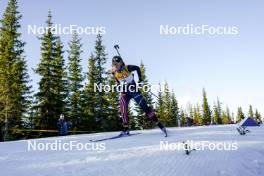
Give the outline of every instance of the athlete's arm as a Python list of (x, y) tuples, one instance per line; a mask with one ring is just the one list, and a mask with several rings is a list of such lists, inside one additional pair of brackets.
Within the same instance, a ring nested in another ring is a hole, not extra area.
[(132, 65), (127, 65), (127, 68), (129, 72), (136, 71), (138, 75), (139, 81), (140, 83), (142, 81), (142, 77), (140, 68), (138, 66)]
[(113, 72), (112, 75), (114, 78), (117, 84), (120, 84), (119, 80), (115, 77), (114, 73)]
[(112, 75), (114, 78), (117, 84), (120, 84), (119, 80), (115, 77), (115, 72), (113, 68), (112, 67), (112, 72), (111, 70)]

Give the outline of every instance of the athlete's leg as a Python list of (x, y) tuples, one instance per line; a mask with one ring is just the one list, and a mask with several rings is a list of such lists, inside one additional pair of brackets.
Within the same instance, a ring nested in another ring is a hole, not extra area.
[(122, 93), (119, 98), (120, 106), (121, 120), (122, 118), (123, 131), (128, 131), (129, 118), (128, 115), (128, 106), (130, 99), (129, 95), (125, 94)]
[[(140, 92), (135, 92), (133, 95), (133, 99), (139, 104), (142, 109), (152, 121), (156, 123), (156, 124), (161, 130), (165, 130), (165, 129), (164, 125), (160, 122), (159, 121), (156, 114), (154, 110), (153, 110), (148, 106), (146, 101)], [(165, 132), (164, 133), (167, 135)]]

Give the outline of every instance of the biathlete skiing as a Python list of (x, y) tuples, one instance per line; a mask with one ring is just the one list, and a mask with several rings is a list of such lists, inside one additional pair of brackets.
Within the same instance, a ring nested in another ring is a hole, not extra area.
[(166, 137), (167, 137), (167, 131), (164, 125), (159, 121), (155, 112), (155, 111), (148, 106), (146, 101), (139, 90), (136, 87), (137, 85), (134, 79), (134, 75), (131, 72), (136, 71), (138, 75), (139, 80), (139, 84), (142, 84), (143, 80), (142, 79), (141, 72), (139, 67), (134, 65), (125, 65), (125, 64), (122, 58), (118, 52), (119, 55), (113, 57), (112, 60), (112, 73), (118, 85), (126, 86), (126, 88), (123, 88), (121, 92), (120, 90), (120, 95), (119, 99), (120, 103), (120, 109), (123, 128), (123, 129), (120, 134), (120, 136), (128, 136), (129, 134), (129, 127), (128, 106), (131, 99), (134, 99), (137, 104), (139, 104), (139, 105), (149, 118), (152, 121), (159, 127)]

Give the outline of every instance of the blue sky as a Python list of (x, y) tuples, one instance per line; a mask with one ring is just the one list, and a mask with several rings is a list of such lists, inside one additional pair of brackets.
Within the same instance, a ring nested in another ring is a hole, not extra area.
[[(77, 0), (73, 1), (51, 0), (40, 1), (32, 0), (19, 0), (19, 10), (23, 16), (21, 23), (22, 38), (26, 43), (25, 52), (30, 70), (30, 75), (33, 80), (34, 89), (37, 89), (38, 76), (30, 68), (35, 68), (40, 59), (40, 42), (34, 34), (27, 35), (27, 25), (36, 25), (41, 26), (45, 25), (48, 10), (52, 10), (53, 22), (65, 26), (76, 24), (80, 26), (106, 26), (106, 33), (103, 38), (109, 58), (106, 66), (110, 65), (111, 57), (116, 53), (112, 46), (118, 42), (123, 57), (127, 64), (139, 64), (142, 59), (147, 69), (147, 75), (151, 84), (167, 81), (173, 88), (181, 106), (185, 107), (188, 102), (194, 104), (201, 101), (202, 87), (206, 88), (211, 106), (218, 96), (225, 107), (227, 104), (235, 113), (237, 106), (242, 106), (246, 112), (250, 103), (264, 114), (263, 106), (264, 94), (263, 70), (264, 62), (263, 58), (264, 54), (263, 46), (264, 36), (262, 32), (264, 28), (263, 18), (264, 14), (263, 8), (264, 2), (260, 0), (231, 0), (203, 0), (199, 1), (193, 0), (178, 1), (180, 0), (154, 1), (147, 0), (143, 1), (137, 0), (130, 1), (116, 0)], [(207, 35), (160, 35), (159, 30), (160, 25), (183, 26), (188, 24), (199, 25), (205, 24), (213, 26), (236, 26), (239, 30), (239, 35), (217, 35), (213, 36)], [(95, 35), (82, 35), (83, 50), (82, 59), (83, 70), (87, 72), (87, 58), (93, 50), (95, 39)], [(0, 11), (1, 17), (7, 4), (7, 0), (0, 0)], [(71, 35), (61, 35), (66, 50)]]

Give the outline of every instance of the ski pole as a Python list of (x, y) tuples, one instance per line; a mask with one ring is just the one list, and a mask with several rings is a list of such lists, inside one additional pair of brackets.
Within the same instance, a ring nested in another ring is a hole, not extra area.
[(121, 57), (120, 53), (119, 52), (119, 45), (114, 45), (114, 47), (116, 50), (119, 56)]
[(150, 91), (148, 92), (157, 98), (160, 98), (158, 96)]
[[(155, 94), (150, 91), (149, 92), (149, 93), (156, 97), (158, 99), (160, 98)], [(170, 106), (168, 103), (162, 100), (162, 101), (165, 105)]]

